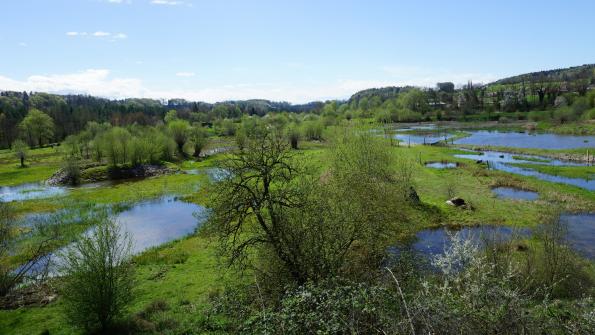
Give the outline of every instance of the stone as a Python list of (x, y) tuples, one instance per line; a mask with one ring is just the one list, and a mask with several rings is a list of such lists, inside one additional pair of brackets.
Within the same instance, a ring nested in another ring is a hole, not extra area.
[(466, 206), (466, 204), (465, 200), (459, 197), (455, 197), (451, 199), (446, 201), (447, 204), (456, 207), (461, 207)]

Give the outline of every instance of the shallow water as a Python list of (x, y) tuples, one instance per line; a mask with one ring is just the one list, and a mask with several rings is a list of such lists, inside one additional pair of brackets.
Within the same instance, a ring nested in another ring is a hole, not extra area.
[(582, 256), (595, 261), (595, 213), (583, 213), (581, 214), (565, 214), (561, 215), (560, 219), (563, 224), (566, 224), (567, 232), (566, 240), (569, 245)]
[(457, 163), (453, 162), (432, 162), (424, 164), (427, 167), (437, 169), (450, 169), (455, 168), (457, 167)]
[(133, 252), (138, 253), (148, 248), (156, 246), (187, 235), (191, 233), (201, 224), (206, 220), (206, 208), (195, 204), (184, 202), (173, 197), (167, 197), (158, 200), (143, 202), (137, 204), (117, 215), (115, 219), (119, 222), (125, 231), (129, 232), (133, 240)]
[[(520, 155), (494, 151), (484, 151), (480, 153), (472, 152), (469, 154), (458, 154), (454, 157), (469, 159), (477, 161), (487, 162), (490, 169), (498, 170), (521, 175), (534, 177), (542, 180), (576, 186), (582, 188), (589, 190), (595, 190), (595, 180), (590, 179), (574, 178), (553, 175), (542, 173), (530, 168), (514, 166), (508, 163), (524, 163), (536, 165), (571, 166), (586, 166), (586, 163), (580, 163), (563, 161), (539, 156), (525, 155)], [(533, 161), (530, 159), (538, 159), (543, 161)], [(515, 157), (522, 157), (526, 159), (516, 158)]]
[(68, 190), (66, 188), (58, 186), (49, 186), (38, 183), (29, 183), (13, 186), (0, 186), (0, 201), (7, 202), (16, 201), (20, 201), (45, 198), (57, 196), (65, 194)]
[[(466, 239), (470, 239), (475, 243), (481, 247), (485, 246), (484, 238), (492, 238), (496, 237), (501, 241), (506, 241), (511, 239), (516, 236), (523, 237), (529, 237), (532, 232), (529, 228), (519, 228), (517, 229), (506, 226), (476, 226), (474, 227), (466, 227), (459, 230), (455, 230), (444, 228), (422, 230), (416, 234), (416, 240), (410, 245), (410, 249), (428, 258), (443, 254), (444, 252), (451, 244), (450, 236), (458, 232)], [(566, 225), (566, 243), (576, 252), (586, 258), (591, 260), (595, 260), (595, 213), (583, 213), (581, 214), (562, 214), (560, 217), (560, 222)]]
[[(115, 221), (120, 224), (123, 232), (129, 233), (133, 244), (132, 251), (135, 255), (145, 250), (188, 235), (194, 232), (196, 228), (203, 224), (207, 220), (208, 210), (200, 205), (184, 202), (174, 197), (165, 197), (160, 199), (138, 203), (114, 216)], [(37, 276), (47, 267), (50, 273), (55, 274), (60, 260), (58, 255), (66, 249), (62, 248), (56, 252), (46, 256), (27, 273), (32, 276)], [(92, 227), (85, 234), (92, 232)], [(52, 214), (35, 214), (39, 216)]]
[(489, 131), (482, 130), (470, 132), (471, 136), (460, 139), (454, 141), (454, 144), (465, 144), (487, 146), (501, 146), (519, 148), (554, 149), (595, 148), (595, 136), (580, 136), (568, 135), (546, 134), (540, 134), (511, 132)]
[(504, 163), (524, 163), (542, 165), (565, 166), (587, 166), (587, 163), (564, 161), (541, 156), (509, 153), (496, 151), (473, 151), (469, 150), (469, 154), (458, 154), (454, 157), (476, 160)]
[(408, 143), (415, 144), (434, 144), (451, 138), (455, 135), (446, 133), (441, 133), (435, 132), (437, 133), (431, 133), (423, 135), (421, 134), (398, 134), (394, 135), (394, 138), (402, 142), (403, 145), (407, 145)]
[(211, 181), (215, 181), (215, 182), (223, 180), (229, 177), (230, 173), (224, 169), (215, 167), (211, 167), (213, 168), (207, 168), (195, 169), (185, 170), (186, 174), (197, 175), (206, 174), (209, 178)]
[(492, 189), (492, 191), (496, 196), (497, 198), (508, 199), (523, 200), (532, 201), (538, 199), (539, 195), (537, 192), (527, 191), (519, 189), (508, 187), (497, 187)]
[(484, 246), (483, 238), (491, 238), (496, 236), (502, 240), (510, 240), (515, 234), (522, 235), (528, 235), (528, 229), (516, 229), (506, 226), (486, 226), (465, 227), (457, 230), (446, 228), (432, 229), (422, 230), (416, 234), (416, 240), (411, 246), (413, 250), (423, 255), (431, 257), (442, 254), (451, 244), (450, 236), (458, 232), (463, 239), (470, 239), (476, 244), (480, 246)]

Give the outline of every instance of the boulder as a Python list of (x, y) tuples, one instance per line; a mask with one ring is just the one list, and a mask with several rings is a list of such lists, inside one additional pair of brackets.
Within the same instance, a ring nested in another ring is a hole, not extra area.
[(466, 204), (465, 200), (459, 197), (455, 197), (451, 199), (446, 201), (447, 204), (456, 207), (461, 207), (466, 206)]

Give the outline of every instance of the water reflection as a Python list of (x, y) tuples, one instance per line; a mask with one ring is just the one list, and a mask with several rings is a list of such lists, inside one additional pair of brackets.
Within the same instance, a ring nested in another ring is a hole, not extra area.
[(537, 134), (525, 132), (511, 132), (489, 131), (482, 130), (470, 132), (470, 136), (456, 140), (454, 144), (465, 144), (487, 146), (501, 146), (519, 148), (554, 149), (563, 149), (584, 148), (595, 147), (595, 136), (578, 136), (568, 135), (546, 134)]
[[(174, 197), (165, 197), (156, 200), (143, 202), (135, 204), (114, 215), (114, 219), (121, 226), (124, 231), (129, 233), (133, 243), (133, 253), (139, 253), (145, 250), (188, 235), (192, 233), (205, 222), (208, 216), (208, 210), (201, 206), (191, 203), (184, 202)], [(56, 252), (46, 255), (27, 272), (31, 276), (36, 276), (48, 269), (52, 274), (56, 273), (60, 260), (58, 255), (66, 249), (62, 248)], [(53, 214), (37, 214), (38, 217), (57, 215)], [(92, 212), (88, 212), (87, 217), (93, 218)], [(71, 223), (82, 223), (75, 218)], [(85, 234), (91, 233), (94, 228), (90, 228)], [(30, 217), (28, 222), (34, 218)]]
[(425, 164), (426, 167), (437, 169), (450, 169), (455, 168), (458, 166), (457, 163), (453, 162), (430, 162)]
[(43, 185), (39, 183), (29, 183), (13, 186), (0, 186), (0, 201), (7, 202), (16, 201), (20, 201), (45, 198), (57, 196), (65, 194), (67, 191), (64, 187)]
[(493, 151), (485, 151), (478, 153), (474, 152), (469, 154), (458, 154), (454, 157), (474, 160), (478, 162), (487, 162), (488, 168), (526, 176), (530, 176), (547, 181), (575, 186), (589, 190), (595, 190), (595, 180), (578, 178), (573, 178), (542, 173), (528, 167), (522, 167), (511, 165), (511, 163), (517, 163), (537, 165), (568, 166), (587, 166), (587, 163), (569, 162), (537, 156), (527, 155), (517, 155), (508, 153)]
[(498, 198), (507, 199), (524, 200), (531, 201), (536, 200), (540, 195), (536, 192), (529, 191), (508, 187), (497, 187), (492, 189), (492, 191), (496, 196)]

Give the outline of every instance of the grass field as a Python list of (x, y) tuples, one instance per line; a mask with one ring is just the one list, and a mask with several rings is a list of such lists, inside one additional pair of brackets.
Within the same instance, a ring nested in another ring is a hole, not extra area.
[[(595, 211), (595, 193), (578, 188), (490, 170), (471, 161), (453, 157), (459, 150), (446, 147), (425, 146), (399, 147), (390, 147), (394, 155), (413, 164), (415, 186), (424, 207), (399, 214), (408, 217), (409, 224), (395, 240), (410, 238), (419, 229), (443, 225), (502, 224), (512, 226), (534, 226), (542, 222), (545, 214), (550, 213), (555, 202), (565, 211)], [(216, 242), (204, 233), (199, 233), (144, 252), (135, 257), (137, 286), (130, 313), (149, 327), (174, 327), (178, 333), (195, 328), (196, 323), (207, 323), (217, 332), (217, 325), (225, 320), (210, 319), (203, 313), (210, 297), (227, 283), (249, 280), (219, 265), (216, 250)], [(186, 201), (205, 204), (210, 196), (204, 186), (208, 178), (204, 175), (178, 174), (120, 184), (110, 187), (71, 189), (61, 198), (30, 200), (15, 204), (20, 214), (50, 211), (70, 206), (81, 206), (91, 204), (109, 204), (132, 203), (169, 194), (179, 195)], [(61, 316), (61, 303), (59, 299), (44, 307), (31, 307), (0, 311), (0, 334), (40, 334), (47, 329), (50, 334), (77, 334), (77, 330), (66, 326)], [(32, 159), (29, 167), (20, 172), (10, 154), (5, 152), (0, 153), (0, 171), (18, 171), (18, 182), (40, 181), (53, 173), (59, 164), (53, 149), (45, 148), (35, 154), (36, 160)], [(490, 190), (496, 186), (511, 186), (539, 192), (540, 199), (532, 202), (497, 199)], [(327, 163), (325, 145), (317, 142), (301, 143), (300, 160), (316, 165), (323, 171)], [(216, 165), (222, 154), (198, 162), (186, 161), (177, 164), (182, 170), (199, 169)], [(474, 210), (462, 210), (445, 204), (451, 196), (459, 196), (471, 204)], [(425, 162), (442, 161), (458, 162), (460, 167), (453, 169), (435, 169), (424, 167)], [(570, 173), (579, 173), (579, 169)], [(2, 172), (0, 178), (6, 178)]]

